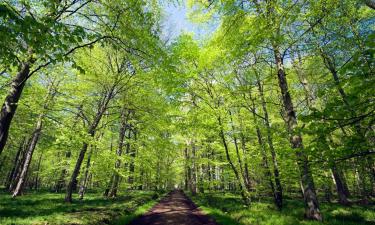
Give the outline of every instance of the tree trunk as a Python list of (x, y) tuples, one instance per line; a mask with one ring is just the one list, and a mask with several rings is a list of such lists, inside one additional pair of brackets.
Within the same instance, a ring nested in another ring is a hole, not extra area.
[(120, 124), (119, 137), (118, 148), (116, 152), (116, 154), (118, 158), (115, 163), (115, 169), (113, 177), (114, 177), (113, 180), (110, 193), (109, 192), (109, 197), (116, 197), (117, 195), (117, 191), (119, 183), (120, 178), (119, 174), (117, 170), (121, 167), (121, 162), (120, 158), (122, 154), (123, 150), (124, 143), (126, 130), (127, 126), (127, 117), (129, 116), (130, 112), (129, 110), (126, 116), (125, 113), (126, 109), (123, 109), (121, 113), (121, 119)]
[(92, 152), (94, 147), (92, 146), (91, 145), (90, 151), (87, 157), (86, 168), (85, 167), (85, 172), (83, 180), (80, 186), (79, 193), (79, 199), (81, 200), (83, 199), (86, 188), (88, 181), (89, 172), (91, 163), (91, 158)]
[(331, 187), (332, 186), (330, 180), (331, 182), (331, 180), (327, 172), (328, 171), (324, 171), (324, 173), (325, 181), (323, 185), (324, 193), (325, 200), (329, 203), (331, 203), (332, 192)]
[(84, 143), (79, 154), (78, 158), (69, 183), (67, 187), (66, 195), (65, 198), (65, 202), (67, 202), (71, 203), (72, 201), (72, 196), (74, 188), (75, 185), (76, 187), (77, 182), (77, 178), (79, 174), (80, 168), (84, 158), (86, 152), (88, 147), (88, 143)]
[(24, 143), (25, 145), (26, 138), (24, 137), (21, 142), (19, 146), (18, 150), (15, 157), (12, 169), (5, 184), (6, 190), (10, 190), (10, 187), (17, 175), (21, 163), (24, 147)]
[(39, 188), (39, 173), (42, 159), (43, 155), (43, 152), (41, 152), (38, 160), (36, 174), (34, 185), (35, 185), (35, 190), (38, 190)]
[(254, 100), (252, 96), (251, 89), (249, 93), (252, 105), (252, 112), (253, 122), (255, 126), (257, 136), (258, 144), (259, 144), (262, 157), (263, 165), (265, 172), (265, 176), (267, 177), (274, 199), (276, 206), (279, 207), (277, 199), (276, 191), (275, 190), (275, 186), (273, 182), (271, 171), (269, 166), (267, 154), (261, 131), (258, 125), (256, 112), (256, 108)]
[[(113, 97), (114, 89), (115, 86), (111, 86), (113, 87), (107, 92), (105, 94), (100, 101), (98, 107), (99, 105), (98, 110), (96, 114), (90, 127), (87, 132), (90, 137), (94, 137), (96, 132), (96, 129), (99, 124), (102, 117), (105, 112), (110, 101)], [(72, 202), (72, 196), (75, 185), (76, 187), (77, 181), (77, 177), (78, 177), (83, 160), (88, 147), (88, 143), (84, 142), (80, 152), (74, 169), (66, 191), (65, 202), (70, 203)]]
[(22, 92), (29, 75), (30, 69), (30, 64), (30, 62), (22, 63), (21, 69), (13, 80), (9, 91), (2, 106), (0, 113), (0, 156), (6, 144), (11, 123), (12, 120), (17, 108), (19, 99), (20, 99)]
[(342, 205), (348, 205), (349, 203), (349, 202), (347, 198), (348, 197), (345, 192), (344, 184), (343, 180), (342, 180), (338, 169), (336, 165), (334, 164), (331, 168), (332, 176), (333, 174), (334, 181), (336, 185), (336, 189), (338, 194), (339, 202)]
[(190, 175), (190, 179), (191, 191), (193, 195), (196, 195), (197, 191), (197, 187), (196, 170), (196, 161), (195, 163), (196, 157), (196, 147), (194, 141), (192, 141), (190, 142), (191, 150), (191, 162)]
[(236, 134), (231, 111), (229, 109), (228, 113), (229, 112), (230, 119), (233, 135), (233, 139), (235, 147), (237, 159), (239, 166), (241, 175), (243, 178), (245, 185), (246, 189), (249, 191), (251, 190), (247, 189), (250, 186), (247, 183), (247, 181), (243, 167), (242, 162), (241, 155), (240, 157), (238, 142)]
[(27, 174), (35, 148), (40, 136), (42, 128), (42, 124), (44, 115), (43, 112), (39, 117), (34, 131), (32, 135), (30, 143), (27, 150), (26, 151), (26, 156), (17, 184), (13, 192), (12, 196), (13, 198), (21, 194), (24, 183), (26, 179)]
[(276, 153), (273, 143), (272, 132), (268, 114), (263, 88), (258, 75), (256, 72), (258, 90), (260, 94), (264, 116), (264, 121), (266, 126), (267, 136), (267, 141), (270, 151), (273, 164), (273, 168), (275, 184), (275, 203), (278, 208), (281, 209), (283, 204), (283, 192), (281, 183), (280, 178), (278, 165)]
[(188, 148), (187, 145), (184, 149), (184, 153), (185, 161), (184, 159), (185, 165), (185, 190), (188, 190), (190, 181), (189, 178), (191, 177), (189, 177), (190, 175), (188, 161), (189, 163), (188, 152)]
[(302, 138), (297, 129), (297, 122), (296, 113), (294, 109), (291, 97), (289, 92), (288, 87), (286, 76), (284, 69), (283, 60), (280, 52), (278, 46), (273, 46), (277, 71), (278, 80), (285, 112), (285, 116), (287, 128), (290, 135), (290, 139), (291, 147), (295, 150), (297, 158), (297, 162), (300, 170), (306, 208), (305, 213), (306, 218), (320, 221), (322, 220), (322, 216), (320, 212), (319, 207), (317, 196), (315, 190), (313, 178), (310, 169), (308, 162), (308, 158), (303, 148)]
[[(131, 145), (129, 155), (130, 156), (129, 171), (129, 177), (128, 182), (131, 186), (131, 188), (133, 188), (132, 186), (134, 182), (135, 163), (136, 151), (133, 145), (132, 147)], [(133, 129), (133, 137), (135, 141), (136, 139), (136, 131), (137, 130)], [(131, 137), (129, 133), (129, 141)], [(131, 133), (131, 130), (130, 131)]]
[(243, 200), (245, 205), (250, 205), (251, 201), (250, 202), (250, 197), (245, 187), (244, 186), (244, 182), (243, 182), (239, 173), (237, 169), (233, 163), (229, 154), (229, 148), (225, 137), (223, 125), (220, 117), (218, 117), (218, 121), (220, 128), (220, 132), (219, 134), (222, 140), (227, 160), (230, 165), (231, 168), (234, 173), (237, 180), (238, 181), (241, 194)]

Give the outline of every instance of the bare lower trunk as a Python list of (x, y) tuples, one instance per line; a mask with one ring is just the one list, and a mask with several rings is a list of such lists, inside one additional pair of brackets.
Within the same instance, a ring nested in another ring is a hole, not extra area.
[(189, 178), (190, 178), (189, 175), (190, 175), (189, 172), (189, 167), (188, 163), (189, 161), (188, 152), (188, 148), (187, 145), (184, 149), (184, 155), (185, 159), (184, 157), (185, 167), (185, 190), (188, 190), (190, 181)]
[(250, 91), (250, 97), (252, 104), (252, 111), (253, 123), (255, 124), (255, 128), (257, 136), (258, 143), (260, 147), (260, 151), (262, 156), (263, 167), (265, 172), (265, 176), (266, 176), (269, 183), (272, 194), (276, 204), (276, 195), (275, 186), (272, 178), (272, 174), (269, 166), (267, 154), (261, 131), (258, 125), (257, 117), (256, 113), (255, 115), (257, 109), (256, 108), (254, 100), (252, 96), (252, 94)]
[(43, 152), (41, 152), (39, 157), (37, 167), (35, 180), (34, 182), (35, 190), (38, 190), (39, 188), (39, 175), (41, 163), (43, 155)]
[(125, 109), (123, 109), (121, 113), (121, 117), (119, 135), (118, 148), (116, 152), (116, 154), (118, 158), (115, 163), (115, 169), (113, 177), (114, 177), (109, 195), (109, 197), (116, 197), (117, 195), (117, 191), (119, 183), (120, 178), (119, 174), (117, 170), (121, 168), (121, 162), (120, 158), (122, 154), (123, 150), (124, 143), (126, 130), (127, 126), (127, 121), (129, 114), (130, 116), (130, 111), (129, 109), (127, 114), (125, 114)]
[(25, 145), (26, 138), (23, 138), (21, 143), (16, 154), (16, 155), (11, 172), (10, 173), (6, 182), (5, 186), (7, 190), (10, 190), (10, 187), (12, 183), (15, 179), (17, 175), (21, 162), (22, 158), (22, 154), (24, 147), (24, 143)]
[(331, 203), (332, 192), (331, 187), (332, 186), (330, 181), (331, 181), (330, 177), (327, 172), (326, 170), (324, 173), (325, 180), (323, 186), (324, 191), (324, 195), (326, 202)]
[(76, 187), (77, 182), (77, 178), (79, 174), (80, 168), (82, 164), (84, 157), (88, 147), (88, 143), (84, 143), (82, 147), (76, 162), (75, 167), (72, 174), (70, 181), (67, 187), (67, 190), (65, 198), (65, 202), (67, 202), (71, 203), (72, 201), (72, 196), (74, 188), (75, 185)]
[(331, 168), (332, 173), (336, 186), (337, 194), (338, 192), (339, 203), (343, 205), (348, 205), (349, 203), (348, 199), (346, 198), (348, 197), (345, 192), (344, 183), (342, 179), (338, 169), (336, 165), (333, 165)]
[(23, 63), (20, 70), (12, 82), (10, 89), (6, 97), (1, 109), (0, 114), (0, 154), (1, 154), (6, 144), (8, 136), (10, 125), (17, 108), (19, 99), (20, 99), (21, 95), (30, 71), (30, 63), (26, 62), (27, 63)]
[(13, 198), (21, 194), (24, 183), (26, 179), (27, 174), (32, 158), (35, 148), (40, 136), (42, 127), (43, 114), (41, 114), (38, 119), (35, 130), (34, 131), (32, 135), (30, 143), (26, 152), (26, 155), (24, 163), (16, 186), (13, 192), (12, 196)]
[(301, 180), (303, 189), (305, 204), (306, 208), (305, 213), (306, 218), (320, 221), (322, 220), (322, 216), (320, 212), (319, 207), (317, 196), (315, 190), (313, 178), (310, 169), (308, 162), (308, 158), (303, 148), (302, 138), (297, 129), (297, 122), (296, 113), (294, 109), (291, 97), (289, 92), (281, 54), (277, 46), (274, 46), (275, 61), (277, 66), (277, 74), (285, 112), (285, 116), (287, 128), (290, 135), (290, 140), (291, 146), (295, 151), (297, 157), (297, 161), (301, 175)]
[(231, 168), (234, 173), (238, 183), (239, 183), (240, 192), (245, 205), (250, 205), (251, 202), (249, 194), (247, 191), (243, 181), (237, 169), (233, 163), (229, 153), (229, 149), (225, 136), (223, 128), (223, 125), (220, 117), (219, 116), (218, 120), (220, 128), (220, 137), (221, 137), (225, 152), (226, 157), (228, 162), (229, 163)]
[[(130, 155), (129, 172), (129, 177), (128, 182), (131, 186), (132, 189), (133, 187), (134, 180), (135, 164), (136, 150), (133, 145), (131, 148), (130, 146), (129, 157)], [(131, 137), (136, 141), (137, 136), (136, 135), (136, 130), (133, 129), (133, 137), (130, 136), (130, 133), (129, 136), (129, 141)]]
[(273, 143), (273, 141), (271, 127), (269, 119), (268, 112), (265, 99), (262, 85), (258, 76), (257, 74), (257, 82), (258, 88), (260, 95), (262, 104), (262, 108), (264, 113), (265, 122), (267, 133), (267, 141), (270, 151), (273, 165), (273, 169), (275, 184), (275, 202), (276, 206), (280, 209), (282, 208), (283, 200), (283, 192), (281, 183), (280, 178), (278, 165), (276, 153)]
[[(87, 132), (89, 136), (94, 137), (96, 132), (96, 129), (99, 124), (102, 117), (105, 112), (110, 101), (113, 97), (114, 91), (115, 86), (111, 86), (113, 87), (107, 92), (105, 94), (100, 101), (98, 105), (98, 110)], [(65, 202), (71, 203), (72, 201), (72, 196), (75, 185), (76, 186), (77, 182), (77, 178), (79, 174), (82, 163), (85, 156), (86, 150), (87, 152), (88, 144), (84, 142), (80, 152), (70, 180), (66, 191)]]
[(245, 138), (242, 132), (241, 133), (241, 147), (245, 156), (244, 163), (244, 171), (245, 183), (247, 190), (251, 190), (251, 182), (250, 178), (249, 167), (247, 161), (247, 157), (246, 159), (247, 152), (246, 147)]
[[(239, 154), (239, 149), (237, 137), (235, 133), (235, 129), (231, 112), (229, 109), (229, 113), (232, 129), (233, 135), (233, 139), (235, 147), (237, 160), (239, 166), (240, 172), (241, 175), (244, 181), (246, 189), (247, 188), (249, 187), (249, 185), (246, 185), (247, 181), (246, 177), (244, 172), (243, 165), (240, 153)], [(248, 190), (249, 192), (249, 189)]]
[(190, 142), (191, 150), (191, 160), (190, 177), (190, 182), (191, 188), (190, 188), (193, 195), (195, 195), (197, 192), (197, 187), (196, 170), (196, 164), (195, 159), (196, 161), (196, 147), (194, 141), (192, 141)]
[(92, 145), (91, 148), (91, 149), (88, 155), (87, 159), (85, 172), (83, 180), (80, 186), (79, 193), (79, 199), (82, 200), (84, 196), (88, 181), (89, 173), (91, 163), (91, 157), (93, 149)]

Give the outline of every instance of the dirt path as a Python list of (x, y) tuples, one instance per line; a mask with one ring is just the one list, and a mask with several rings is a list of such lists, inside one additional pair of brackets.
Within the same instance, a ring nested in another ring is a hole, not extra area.
[(175, 191), (171, 192), (165, 197), (147, 213), (135, 220), (130, 223), (132, 225), (217, 225), (212, 218), (208, 216), (203, 214), (187, 196), (181, 191)]

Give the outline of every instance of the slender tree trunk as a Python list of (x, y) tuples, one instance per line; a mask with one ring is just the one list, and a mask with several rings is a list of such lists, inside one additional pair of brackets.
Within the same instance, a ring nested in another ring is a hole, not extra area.
[(35, 128), (30, 139), (30, 141), (25, 153), (25, 157), (20, 175), (12, 195), (14, 197), (13, 198), (21, 194), (22, 192), (23, 186), (27, 178), (27, 175), (29, 167), (31, 163), (32, 157), (36, 146), (39, 140), (39, 138), (41, 134), (43, 122), (46, 112), (48, 109), (49, 103), (54, 99), (56, 92), (56, 90), (53, 83), (51, 83), (48, 87), (48, 92), (45, 98), (45, 99), (42, 111), (39, 116), (37, 120)]
[[(131, 148), (130, 146), (130, 150), (129, 154), (130, 158), (129, 169), (129, 177), (128, 182), (131, 186), (132, 189), (133, 187), (134, 180), (135, 164), (136, 151), (133, 145)], [(135, 141), (136, 139), (136, 131), (134, 127), (133, 132), (133, 137)], [(131, 137), (129, 134), (129, 141)], [(131, 130), (130, 131), (131, 133)]]
[(65, 198), (65, 202), (67, 202), (71, 203), (72, 201), (72, 196), (74, 188), (75, 185), (76, 187), (77, 182), (77, 178), (79, 174), (80, 168), (82, 164), (84, 157), (88, 147), (88, 143), (84, 143), (81, 149), (74, 169), (69, 183), (67, 187), (67, 190)]
[(245, 157), (244, 162), (244, 170), (245, 184), (248, 190), (250, 191), (252, 187), (251, 182), (250, 176), (248, 163), (247, 161), (247, 157), (246, 142), (244, 134), (243, 135), (242, 130), (241, 128), (240, 138), (241, 142), (241, 146), (243, 153)]
[(109, 195), (110, 189), (113, 182), (114, 176), (111, 176), (111, 177), (108, 184), (107, 185), (107, 186), (103, 194), (104, 197), (108, 197)]
[(110, 193), (109, 192), (109, 197), (116, 197), (117, 195), (117, 191), (119, 183), (120, 178), (119, 174), (117, 170), (119, 170), (121, 166), (121, 162), (120, 158), (122, 154), (123, 150), (124, 143), (126, 130), (127, 126), (127, 118), (129, 115), (130, 110), (129, 112), (128, 110), (128, 114), (125, 114), (126, 109), (123, 109), (121, 113), (120, 129), (119, 133), (119, 137), (118, 148), (116, 152), (116, 154), (118, 158), (116, 161), (115, 165), (115, 169), (113, 177), (113, 181)]
[(272, 132), (266, 104), (263, 88), (258, 75), (256, 72), (258, 89), (261, 99), (263, 112), (264, 114), (264, 121), (266, 126), (267, 136), (267, 142), (270, 150), (273, 166), (273, 171), (275, 183), (275, 203), (278, 208), (281, 209), (283, 204), (283, 192), (280, 178), (278, 165), (276, 151), (273, 144)]
[[(65, 199), (65, 202), (70, 203), (72, 202), (72, 196), (75, 185), (76, 186), (77, 182), (77, 178), (79, 174), (82, 163), (85, 156), (86, 150), (87, 152), (88, 144), (84, 142), (76, 162), (71, 178), (67, 187)], [(99, 124), (102, 117), (105, 112), (110, 101), (113, 97), (114, 89), (115, 86), (112, 86), (112, 87), (102, 98), (99, 103), (97, 112), (94, 119), (87, 132), (90, 137), (94, 137), (96, 132), (96, 129)]]
[(38, 160), (36, 174), (34, 185), (35, 185), (35, 190), (38, 190), (39, 188), (39, 176), (41, 163), (43, 155), (43, 152), (41, 152)]
[(27, 63), (22, 63), (21, 69), (13, 80), (9, 91), (5, 99), (0, 112), (0, 156), (6, 144), (8, 136), (10, 125), (17, 108), (19, 99), (20, 99), (21, 95), (30, 71), (30, 62), (25, 62)]
[(250, 186), (247, 183), (247, 181), (243, 167), (243, 165), (240, 153), (239, 154), (239, 149), (238, 142), (234, 125), (231, 111), (229, 109), (229, 113), (231, 124), (233, 135), (233, 139), (235, 147), (237, 160), (239, 165), (241, 176), (242, 176), (245, 183), (245, 186), (247, 190), (249, 191), (251, 190), (247, 189)]
[(273, 46), (274, 50), (275, 60), (277, 68), (277, 73), (279, 84), (280, 90), (282, 95), (282, 99), (284, 106), (286, 123), (290, 136), (290, 142), (293, 149), (295, 150), (297, 158), (297, 162), (300, 170), (301, 176), (302, 185), (304, 190), (304, 196), (305, 204), (306, 208), (305, 213), (306, 218), (320, 221), (322, 220), (322, 216), (320, 212), (319, 207), (317, 196), (315, 190), (313, 178), (308, 162), (308, 158), (303, 148), (302, 138), (300, 134), (297, 130), (297, 122), (296, 113), (294, 109), (291, 97), (289, 92), (288, 87), (286, 76), (284, 69), (283, 60), (280, 52), (278, 46)]
[(43, 112), (39, 117), (37, 121), (35, 129), (32, 135), (30, 143), (26, 152), (26, 156), (23, 165), (17, 184), (13, 192), (12, 196), (13, 198), (21, 194), (22, 193), (22, 189), (27, 176), (27, 174), (35, 148), (40, 136), (42, 128), (42, 124), (44, 115)]
[(244, 186), (244, 182), (243, 182), (239, 173), (237, 169), (233, 163), (229, 153), (229, 148), (225, 137), (223, 125), (220, 117), (218, 117), (218, 121), (220, 128), (220, 137), (221, 137), (225, 152), (227, 160), (230, 165), (231, 168), (234, 173), (236, 178), (239, 183), (240, 192), (244, 202), (246, 205), (250, 205), (250, 197)]
[(90, 151), (87, 157), (87, 159), (85, 171), (84, 177), (82, 182), (80, 186), (79, 193), (79, 199), (82, 200), (84, 196), (88, 181), (88, 179), (91, 163), (91, 158), (92, 152), (94, 148), (94, 146), (91, 146)]
[(7, 190), (10, 190), (10, 187), (16, 177), (21, 163), (24, 144), (25, 144), (26, 138), (24, 137), (21, 142), (20, 144), (14, 160), (13, 166), (11, 171), (6, 182), (5, 186)]
[(262, 157), (263, 165), (265, 172), (265, 174), (267, 178), (274, 198), (275, 203), (279, 208), (279, 205), (277, 205), (277, 197), (274, 184), (273, 182), (272, 175), (269, 165), (268, 160), (267, 154), (261, 131), (258, 125), (257, 116), (255, 113), (256, 113), (256, 108), (255, 103), (250, 90), (250, 93), (249, 93), (252, 104), (252, 112), (253, 122), (255, 126), (257, 136), (258, 144), (259, 144)]
[(14, 178), (10, 184), (9, 189), (10, 192), (13, 192), (18, 182), (23, 166), (26, 158), (27, 150), (29, 147), (31, 139), (29, 138), (24, 143), (22, 155), (19, 162), (14, 175)]
[(335, 164), (331, 167), (331, 171), (336, 185), (337, 194), (338, 192), (339, 203), (343, 205), (348, 205), (349, 203), (348, 199), (346, 198), (348, 197), (345, 192), (344, 184), (343, 180), (342, 180), (338, 169), (336, 165)]
[(189, 163), (188, 152), (188, 148), (187, 145), (184, 149), (184, 153), (185, 161), (184, 159), (185, 165), (185, 190), (188, 190), (190, 181), (189, 178), (190, 173), (189, 172), (189, 168), (188, 161)]
[(326, 180), (323, 185), (324, 193), (325, 200), (329, 203), (331, 203), (332, 192), (331, 187), (332, 186), (330, 181), (331, 181), (330, 177), (327, 172), (328, 171), (324, 171), (325, 180)]
[(193, 195), (196, 195), (197, 191), (197, 185), (196, 168), (196, 161), (195, 163), (196, 157), (196, 147), (194, 141), (192, 141), (190, 142), (191, 150), (191, 164), (190, 175), (191, 191)]

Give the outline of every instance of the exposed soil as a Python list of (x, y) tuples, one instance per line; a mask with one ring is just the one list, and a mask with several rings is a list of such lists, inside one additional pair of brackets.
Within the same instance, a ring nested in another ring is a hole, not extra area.
[(217, 225), (213, 219), (206, 215), (181, 191), (176, 190), (171, 192), (165, 197), (147, 213), (131, 222), (130, 225)]

